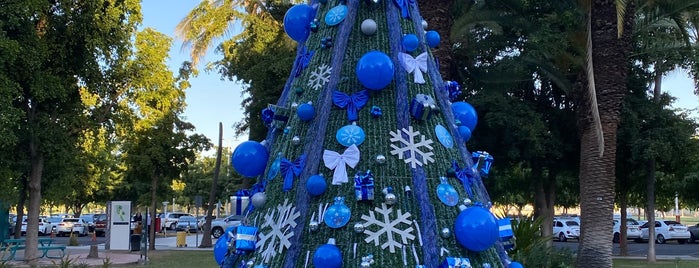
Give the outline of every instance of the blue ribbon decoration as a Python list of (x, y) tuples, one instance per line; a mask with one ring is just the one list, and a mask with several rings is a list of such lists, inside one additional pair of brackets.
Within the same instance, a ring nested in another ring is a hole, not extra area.
[(469, 197), (469, 198), (473, 198), (473, 193), (471, 188), (472, 184), (471, 180), (474, 176), (472, 169), (465, 167), (462, 170), (457, 164), (456, 160), (452, 160), (452, 167), (454, 170), (457, 178), (461, 182)]
[(283, 191), (286, 192), (292, 189), (293, 185), (293, 181), (294, 177), (300, 175), (301, 171), (302, 171), (305, 164), (306, 155), (302, 154), (300, 157), (293, 162), (285, 158), (282, 158), (281, 165), (281, 171), (284, 177), (283, 187)]
[(335, 105), (343, 109), (347, 108), (348, 121), (358, 121), (358, 111), (362, 108), (367, 104), (369, 98), (367, 90), (363, 90), (349, 96), (341, 91), (334, 90), (332, 98)]
[(401, 14), (403, 18), (410, 18), (410, 14), (409, 7), (415, 4), (415, 0), (394, 0), (394, 2), (401, 10)]
[(301, 73), (301, 72), (307, 68), (311, 59), (314, 54), (314, 51), (312, 50), (309, 51), (306, 46), (303, 46), (303, 47), (300, 54), (297, 58), (295, 62), (295, 64), (297, 67), (295, 74), (295, 77), (298, 77)]

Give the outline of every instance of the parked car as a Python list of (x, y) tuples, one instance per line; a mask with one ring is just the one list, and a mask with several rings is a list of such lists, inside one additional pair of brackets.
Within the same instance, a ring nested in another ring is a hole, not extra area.
[(96, 214), (94, 215), (95, 221), (94, 220), (95, 228), (95, 232), (97, 236), (105, 236), (106, 232), (107, 222), (107, 214), (102, 213), (100, 214)]
[[(676, 240), (680, 244), (686, 243), (691, 236), (689, 231), (687, 227), (678, 222), (670, 220), (663, 221), (655, 221), (655, 242), (659, 244), (664, 244), (668, 240)], [(649, 240), (649, 228), (650, 224), (648, 222), (640, 226), (642, 232), (641, 237), (642, 240)]]
[[(50, 222), (48, 222), (46, 218), (40, 217), (39, 220), (39, 225), (38, 229), (39, 235), (46, 235), (50, 233), (52, 229), (52, 226)], [(21, 235), (26, 235), (27, 225), (28, 218), (24, 217), (21, 228)]]
[(63, 218), (54, 217), (51, 217), (47, 218), (47, 220), (51, 225), (51, 231), (55, 233), (56, 233), (56, 229), (58, 224), (61, 222)]
[(225, 230), (231, 227), (234, 227), (240, 225), (242, 220), (243, 220), (243, 216), (239, 215), (232, 215), (225, 218), (212, 221), (211, 226), (211, 233), (214, 238), (218, 238), (223, 235)]
[[(640, 239), (641, 233), (640, 226), (636, 220), (631, 218), (627, 218), (627, 240), (631, 240), (631, 239), (635, 240)], [(620, 219), (613, 219), (613, 243), (620, 243), (620, 233), (621, 223)]]
[[(197, 216), (198, 227), (200, 230), (204, 228), (203, 227), (206, 221), (206, 216)], [(212, 222), (217, 219), (216, 215), (212, 215)]]
[(198, 227), (197, 220), (195, 217), (191, 216), (183, 216), (178, 219), (175, 229), (177, 231), (181, 231), (196, 232), (198, 231)]
[(80, 218), (62, 218), (62, 221), (57, 225), (56, 230), (58, 236), (64, 236), (71, 233), (76, 233), (80, 236), (86, 236), (88, 231), (87, 224)]
[(192, 216), (191, 214), (182, 212), (167, 212), (169, 213), (161, 214), (161, 225), (163, 229), (166, 229), (175, 230), (178, 219), (183, 216)]
[(95, 214), (84, 214), (79, 217), (86, 223), (88, 227), (88, 232), (94, 232), (95, 228)]
[(553, 236), (561, 242), (565, 242), (569, 239), (579, 239), (580, 233), (580, 225), (578, 221), (574, 219), (570, 218), (567, 219), (563, 218), (555, 218), (553, 224)]

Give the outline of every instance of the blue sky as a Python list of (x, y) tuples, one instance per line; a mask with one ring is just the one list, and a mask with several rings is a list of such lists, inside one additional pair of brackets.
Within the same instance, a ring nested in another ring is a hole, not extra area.
[[(188, 105), (184, 115), (186, 120), (196, 125), (196, 132), (206, 135), (216, 144), (218, 136), (218, 122), (222, 122), (224, 127), (224, 146), (234, 147), (241, 142), (247, 140), (246, 134), (237, 138), (233, 136), (234, 131), (232, 125), (242, 119), (241, 96), (241, 88), (239, 84), (231, 81), (221, 80), (220, 75), (214, 72), (208, 73), (201, 71), (199, 76), (191, 79), (191, 88), (186, 91), (186, 101)], [(174, 38), (175, 26), (194, 7), (202, 0), (142, 0), (143, 27), (151, 27)], [(679, 98), (673, 106), (686, 109), (696, 109), (699, 105), (699, 97), (693, 95), (693, 83), (685, 71), (677, 71), (667, 75), (663, 85), (664, 90), (670, 90), (670, 94)], [(172, 71), (176, 71), (183, 61), (189, 60), (188, 51), (182, 49), (182, 41), (175, 38), (170, 53), (170, 59), (168, 63)], [(200, 64), (199, 69), (203, 69), (204, 64), (222, 56), (214, 54), (212, 46), (208, 52), (205, 59)]]

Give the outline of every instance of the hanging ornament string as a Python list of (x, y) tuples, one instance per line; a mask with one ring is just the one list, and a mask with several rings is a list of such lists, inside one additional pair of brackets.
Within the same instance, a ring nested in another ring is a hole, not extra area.
[(402, 52), (399, 55), (401, 62), (401, 64), (405, 70), (409, 73), (414, 73), (414, 83), (423, 84), (426, 82), (423, 76), (423, 72), (427, 72), (427, 64), (428, 56), (427, 52), (423, 52), (423, 53), (414, 58), (410, 55)]
[(462, 184), (467, 193), (470, 198), (473, 198), (473, 194), (471, 188), (471, 184), (472, 186), (471, 180), (474, 176), (473, 172), (471, 168), (465, 167), (462, 170), (457, 164), (456, 160), (452, 160), (452, 167), (454, 170), (457, 178)]
[(345, 165), (349, 165), (352, 169), (356, 166), (359, 161), (360, 157), (360, 152), (356, 145), (353, 144), (346, 149), (343, 154), (328, 150), (324, 150), (323, 156), (323, 160), (326, 167), (330, 169), (334, 169), (333, 179), (332, 184), (337, 185), (348, 182), (346, 167)]
[(295, 77), (298, 77), (301, 73), (301, 72), (307, 68), (311, 59), (315, 52), (311, 50), (309, 51), (306, 46), (303, 46), (300, 54), (297, 58), (295, 64), (297, 67), (295, 74)]
[(332, 97), (334, 104), (339, 107), (344, 109), (347, 108), (348, 121), (358, 121), (358, 111), (364, 107), (367, 103), (369, 98), (367, 90), (363, 90), (349, 96), (342, 92), (335, 90)]
[(410, 13), (409, 6), (416, 4), (414, 0), (394, 0), (394, 2), (401, 10), (401, 14), (403, 18), (410, 18)]
[(293, 181), (294, 177), (300, 175), (301, 171), (302, 171), (305, 164), (306, 155), (302, 154), (300, 157), (293, 162), (285, 158), (282, 158), (281, 163), (281, 171), (284, 177), (283, 190), (285, 192), (291, 190), (293, 186)]

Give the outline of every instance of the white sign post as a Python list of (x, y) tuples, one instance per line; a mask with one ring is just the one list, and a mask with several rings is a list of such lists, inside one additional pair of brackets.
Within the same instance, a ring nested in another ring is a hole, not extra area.
[(109, 248), (112, 250), (129, 250), (130, 236), (131, 203), (130, 201), (111, 201), (108, 218), (109, 218)]

